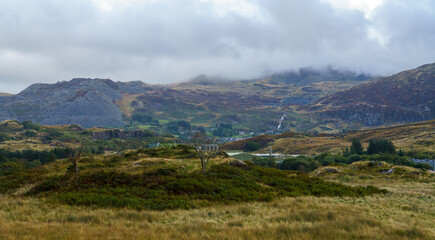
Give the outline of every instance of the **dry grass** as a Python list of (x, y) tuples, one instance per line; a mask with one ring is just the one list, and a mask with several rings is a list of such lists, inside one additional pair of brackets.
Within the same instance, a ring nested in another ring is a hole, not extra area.
[(134, 111), (134, 107), (131, 106), (131, 103), (136, 100), (138, 96), (140, 96), (143, 94), (138, 94), (124, 93), (122, 99), (118, 100), (117, 103), (123, 113), (130, 117), (131, 115)]
[[(435, 239), (435, 180), (432, 176), (419, 178), (387, 177), (376, 170), (372, 172), (360, 170), (352, 165), (338, 173), (321, 175), (323, 179), (353, 185), (372, 185), (390, 190), (388, 194), (356, 198), (344, 197), (308, 197), (284, 198), (268, 202), (256, 202), (227, 205), (218, 204), (214, 206), (190, 210), (151, 211), (139, 211), (128, 209), (109, 209), (93, 207), (68, 206), (41, 198), (25, 197), (19, 195), (27, 190), (22, 188), (13, 195), (0, 195), (0, 239), (10, 240), (19, 239), (174, 239), (226, 239), (230, 240), (249, 239)], [(101, 168), (123, 171), (130, 173), (141, 172), (164, 166), (169, 166), (189, 172), (199, 168), (198, 159), (181, 159), (151, 158), (140, 155), (129, 161), (117, 161), (118, 155), (108, 156), (86, 157), (81, 164), (83, 172), (90, 171)], [(63, 174), (69, 164), (65, 161), (57, 161), (45, 166), (48, 175)], [(215, 163), (225, 162), (230, 159), (215, 159)]]
[(345, 179), (339, 174), (323, 176), (328, 179), (353, 185), (362, 185), (371, 184), (390, 190), (389, 194), (358, 198), (303, 197), (279, 199), (269, 203), (249, 203), (229, 205), (221, 205), (191, 210), (155, 211), (138, 211), (126, 209), (104, 209), (92, 207), (81, 207), (61, 205), (36, 198), (0, 195), (0, 239), (193, 239), (362, 239), (435, 239), (435, 181), (429, 179), (425, 181), (399, 178), (390, 180), (375, 176), (371, 179), (362, 177), (364, 173), (350, 175)]
[(367, 144), (369, 140), (375, 138), (379, 139), (382, 138), (392, 140), (396, 147), (407, 151), (411, 150), (435, 152), (435, 120), (425, 121), (426, 122), (413, 123), (402, 125), (390, 127), (380, 128), (350, 132), (346, 135), (345, 139), (349, 141), (353, 138), (357, 138), (362, 140)]
[[(406, 151), (412, 151), (435, 152), (435, 120), (432, 120), (424, 122), (407, 124), (398, 126), (378, 128), (350, 132), (343, 134), (311, 136), (296, 134), (286, 136), (278, 135), (268, 137), (275, 140), (270, 143), (275, 152), (291, 154), (301, 154), (316, 155), (324, 152), (339, 153), (343, 151), (345, 147), (350, 147), (352, 139), (356, 138), (361, 140), (365, 149), (371, 139), (384, 139), (391, 140), (397, 148)], [(222, 147), (225, 149), (242, 149), (247, 141), (255, 141), (255, 138), (236, 142), (227, 143)], [(268, 146), (263, 150), (268, 152)]]
[(255, 203), (213, 207), (186, 211), (182, 210), (158, 212), (150, 211), (112, 210), (62, 206), (50, 204), (38, 199), (26, 198), (26, 199), (0, 196), (0, 239), (7, 239), (356, 239), (430, 239), (435, 236), (433, 199), (418, 200), (422, 198), (393, 193), (391, 196), (356, 199), (350, 198), (316, 198), (312, 197), (288, 198), (270, 203)]
[(272, 146), (273, 149), (275, 149), (274, 151), (282, 153), (301, 154), (315, 155), (319, 154), (323, 152), (338, 152), (347, 147), (350, 147), (351, 143), (339, 138), (331, 137), (317, 137), (299, 136), (289, 138), (284, 138), (276, 140)]
[(21, 140), (11, 140), (5, 141), (0, 143), (0, 148), (3, 149), (11, 151), (18, 151), (27, 150), (27, 149), (40, 151), (47, 150), (52, 150), (56, 148), (56, 144), (46, 144), (41, 142), (40, 139), (36, 138), (27, 138), (29, 139)]

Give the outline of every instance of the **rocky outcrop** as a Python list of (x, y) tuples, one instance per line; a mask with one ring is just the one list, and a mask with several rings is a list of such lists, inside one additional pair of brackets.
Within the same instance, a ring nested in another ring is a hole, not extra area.
[(365, 126), (380, 126), (385, 124), (394, 123), (406, 123), (417, 122), (432, 119), (432, 112), (423, 110), (421, 112), (417, 109), (406, 109), (394, 106), (385, 106), (369, 105), (359, 104), (352, 106), (332, 109), (323, 111), (318, 114), (318, 118), (325, 119), (340, 119), (344, 120), (350, 124), (359, 124)]
[[(303, 69), (297, 72), (290, 72), (270, 75), (265, 78), (240, 81), (224, 81), (202, 77), (187, 83), (164, 85), (149, 85), (139, 81), (129, 82), (117, 82), (107, 79), (94, 79), (78, 78), (53, 84), (34, 84), (18, 94), (9, 96), (0, 96), (0, 120), (30, 120), (36, 123), (50, 125), (78, 124), (86, 128), (93, 127), (123, 127), (124, 117), (137, 113), (149, 115), (158, 120), (181, 121), (188, 120), (192, 123), (213, 126), (220, 123), (228, 123), (255, 131), (276, 130), (283, 113), (287, 113), (280, 130), (304, 130), (327, 131), (350, 126), (375, 126), (393, 123), (406, 123), (435, 118), (435, 103), (433, 97), (435, 93), (434, 64), (359, 85), (361, 81), (367, 80), (368, 76), (328, 69), (323, 71)], [(325, 97), (323, 96), (343, 89), (347, 90)]]
[(248, 170), (252, 169), (252, 167), (238, 160), (234, 160), (230, 162), (230, 165), (234, 167), (240, 168), (244, 170)]
[(11, 119), (21, 121), (30, 120), (36, 123), (49, 125), (78, 124), (84, 127), (90, 127), (99, 126), (104, 127), (108, 126), (115, 127), (120, 127), (124, 125), (121, 111), (116, 102), (121, 99), (126, 90), (134, 93), (145, 92), (146, 84), (139, 82), (126, 83), (114, 82), (108, 79), (88, 79), (78, 78), (70, 81), (64, 81), (53, 84), (34, 84), (24, 90), (17, 95), (7, 96), (0, 98), (0, 121)]
[(338, 92), (329, 96), (320, 99), (309, 105), (306, 109), (320, 119), (326, 120), (335, 119), (341, 120), (351, 125), (368, 126), (378, 126), (386, 124), (415, 122), (429, 120), (435, 118), (435, 64), (428, 64), (412, 70), (402, 72), (389, 77), (381, 78), (375, 80), (371, 82), (359, 85), (344, 91)]

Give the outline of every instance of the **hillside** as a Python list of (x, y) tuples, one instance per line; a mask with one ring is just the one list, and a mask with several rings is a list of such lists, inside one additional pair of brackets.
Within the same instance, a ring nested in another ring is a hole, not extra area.
[(262, 131), (276, 129), (282, 114), (281, 106), (306, 104), (330, 93), (348, 88), (368, 79), (367, 76), (327, 69), (321, 71), (304, 69), (299, 72), (291, 72), (271, 75), (266, 78), (242, 81), (228, 81), (201, 76), (184, 83), (164, 85), (149, 85), (139, 81), (133, 82), (117, 82), (107, 79), (84, 79), (80, 78), (51, 84), (34, 84), (16, 95), (0, 97), (0, 121), (11, 119), (22, 121), (30, 120), (36, 123), (49, 125), (70, 124), (74, 123), (86, 127), (122, 127), (136, 113), (149, 115), (158, 120), (167, 121), (185, 120), (193, 124), (204, 126), (213, 126), (220, 123), (230, 123), (241, 128)]
[(30, 120), (37, 123), (49, 125), (72, 124), (78, 124), (85, 127), (100, 126), (122, 126), (123, 122), (120, 109), (116, 105), (116, 100), (121, 99), (122, 95), (119, 92), (119, 86), (111, 81), (102, 79), (74, 79), (68, 82), (65, 81), (54, 84), (34, 84), (16, 95), (5, 97), (0, 99), (0, 121), (11, 119), (21, 121)]
[(258, 152), (267, 152), (269, 146), (276, 152), (290, 154), (304, 154), (313, 155), (322, 153), (327, 151), (329, 152), (338, 153), (351, 145), (351, 141), (355, 138), (360, 139), (364, 147), (367, 147), (370, 140), (383, 138), (392, 141), (397, 148), (406, 151), (418, 151), (435, 153), (435, 120), (401, 125), (389, 127), (384, 127), (355, 131), (339, 134), (319, 134), (319, 135), (299, 133), (292, 133), (290, 132), (277, 135), (263, 135), (239, 141), (227, 143), (222, 146), (222, 149), (233, 150), (242, 150), (247, 142), (259, 142), (262, 149)]
[[(137, 132), (105, 129), (84, 129), (77, 125), (51, 126), (42, 126), (14, 121), (7, 121), (0, 124), (0, 135), (9, 139), (3, 142), (14, 148), (18, 142), (32, 146), (38, 142), (37, 150), (50, 149), (62, 141), (75, 142), (81, 138), (94, 139), (87, 144), (91, 149), (120, 147), (116, 150), (84, 153), (78, 166), (80, 171), (78, 175), (72, 172), (71, 162), (61, 157), (37, 165), (18, 156), (5, 158), (0, 156), (0, 239), (68, 239), (72, 236), (88, 239), (139, 239), (145, 236), (150, 239), (204, 239), (204, 235), (227, 239), (259, 239), (277, 239), (316, 239), (321, 233), (324, 239), (433, 239), (435, 226), (433, 221), (435, 174), (431, 171), (381, 162), (374, 154), (371, 161), (321, 165), (312, 172), (303, 172), (256, 166), (251, 163), (243, 164), (223, 153), (211, 160), (205, 175), (201, 174), (199, 161), (192, 147), (180, 144), (163, 144), (154, 148), (144, 148), (144, 143), (165, 140), (149, 131), (143, 131), (145, 138), (136, 139)], [(434, 120), (401, 126), (357, 131), (338, 136), (330, 135), (318, 135), (324, 140), (338, 139), (344, 143), (355, 136), (367, 139), (380, 136), (397, 137), (404, 141), (423, 141), (427, 148), (433, 145)], [(297, 138), (312, 141), (311, 135), (289, 132), (278, 135), (263, 135), (255, 138), (270, 144)], [(20, 153), (24, 157), (32, 153), (27, 147)], [(53, 137), (48, 141), (43, 145), (41, 141), (47, 137)], [(28, 131), (36, 133), (31, 137), (26, 136)]]
[(389, 124), (416, 122), (435, 118), (435, 64), (428, 64), (417, 68), (399, 73), (391, 76), (377, 79), (351, 88), (347, 90), (337, 92), (333, 94), (319, 99), (310, 104), (306, 109), (310, 114), (314, 114), (318, 118), (325, 122), (343, 122), (351, 127), (358, 128), (362, 126), (377, 126)]
[(0, 151), (4, 150), (13, 152), (18, 151), (51, 151), (62, 148), (66, 146), (77, 146), (80, 141), (88, 141), (87, 147), (88, 151), (93, 152), (99, 151), (116, 152), (127, 149), (132, 149), (144, 147), (158, 143), (175, 143), (180, 141), (169, 134), (163, 135), (147, 130), (126, 130), (112, 129), (92, 128), (86, 129), (76, 124), (51, 126), (45, 125), (41, 126), (27, 122), (22, 123), (12, 120), (8, 120), (0, 123)]
[[(192, 125), (212, 128), (220, 124), (231, 124), (237, 133), (245, 131), (258, 133), (292, 131), (331, 133), (367, 127), (382, 126), (428, 120), (434, 118), (435, 104), (432, 99), (435, 94), (435, 64), (428, 64), (412, 70), (406, 71), (387, 77), (373, 79), (367, 82), (369, 76), (329, 69), (322, 70), (302, 69), (297, 72), (288, 72), (272, 74), (260, 79), (237, 81), (199, 76), (187, 82), (164, 85), (150, 85), (139, 81), (131, 82), (117, 82), (107, 79), (75, 79), (54, 84), (34, 84), (18, 94), (0, 97), (0, 120), (15, 119), (20, 121), (29, 120), (40, 124), (53, 125), (76, 123), (84, 127), (121, 127), (127, 125), (132, 128), (150, 128), (162, 132), (168, 129), (161, 124), (180, 121), (186, 121)], [(134, 115), (139, 115), (149, 122), (138, 122)], [(171, 132), (177, 135), (185, 131)]]
[[(238, 239), (294, 239), (433, 239), (435, 226), (433, 220), (435, 174), (411, 168), (387, 164), (375, 165), (368, 162), (359, 162), (351, 165), (322, 167), (308, 175), (297, 172), (252, 166), (249, 170), (228, 165), (232, 158), (214, 158), (205, 177), (198, 172), (199, 162), (188, 155), (193, 151), (180, 146), (179, 148), (161, 148), (126, 152), (122, 155), (85, 155), (80, 165), (81, 173), (77, 176), (68, 172), (69, 163), (63, 159), (34, 169), (0, 177), (0, 238), (5, 239), (68, 239), (72, 236), (87, 239), (139, 239), (146, 235), (148, 239), (205, 239)], [(394, 168), (392, 175), (382, 172)]]

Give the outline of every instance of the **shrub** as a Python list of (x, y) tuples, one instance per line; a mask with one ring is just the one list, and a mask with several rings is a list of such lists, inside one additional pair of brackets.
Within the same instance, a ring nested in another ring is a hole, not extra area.
[(159, 123), (158, 120), (152, 119), (154, 118), (150, 115), (138, 112), (135, 112), (131, 117), (132, 120), (138, 122), (138, 123), (147, 124), (157, 124)]
[(357, 154), (353, 154), (355, 155), (350, 155), (348, 158), (350, 162), (354, 162), (359, 161), (363, 158), (359, 155)]
[(384, 153), (390, 153), (395, 154), (396, 152), (394, 144), (391, 141), (383, 139), (379, 139), (381, 140), (371, 140), (367, 149), (367, 153), (371, 155), (371, 154)]
[(39, 167), (36, 168), (24, 171), (19, 171), (10, 175), (2, 177), (0, 183), (0, 193), (4, 193), (11, 192), (25, 185), (38, 183), (44, 180), (44, 176), (47, 172), (48, 171), (43, 168)]
[(256, 151), (260, 149), (260, 143), (256, 142), (247, 142), (244, 148), (244, 150), (249, 152), (250, 151)]
[(13, 174), (24, 170), (25, 168), (23, 165), (15, 162), (6, 162), (1, 164), (0, 165), (0, 175), (5, 176)]
[(59, 131), (55, 129), (49, 128), (47, 128), (46, 131), (48, 134), (48, 136), (52, 137), (56, 138), (54, 137), (59, 137), (63, 135), (64, 134)]
[(134, 156), (136, 156), (141, 153), (147, 155), (151, 157), (170, 158), (184, 159), (195, 158), (198, 156), (192, 146), (182, 144), (178, 144), (178, 145), (170, 147), (161, 147), (146, 149), (140, 149), (135, 152), (132, 152), (128, 153), (128, 158), (134, 158)]
[(40, 130), (40, 126), (37, 124), (35, 124), (31, 121), (23, 121), (22, 124), (24, 129), (27, 130), (34, 130), (38, 131)]
[(0, 133), (0, 142), (2, 142), (10, 139), (11, 138), (7, 135), (3, 133)]
[(417, 163), (413, 166), (416, 168), (429, 170), (433, 170), (434, 168), (433, 166), (428, 163)]
[[(322, 165), (321, 164), (320, 162), (308, 157), (300, 156), (295, 158), (290, 158), (283, 160), (281, 164), (280, 165), (280, 169), (287, 170), (299, 171), (304, 172), (309, 172), (313, 171)], [(325, 162), (325, 159), (320, 161)], [(327, 159), (329, 158), (324, 158)]]
[(266, 158), (258, 158), (254, 157), (252, 160), (252, 162), (256, 165), (264, 167), (277, 167), (276, 159)]
[(26, 130), (24, 134), (26, 137), (35, 137), (36, 136), (36, 132), (32, 130)]
[(77, 176), (68, 175), (54, 176), (47, 178), (28, 192), (28, 195), (44, 196), (56, 201), (71, 205), (77, 205), (124, 208), (161, 210), (182, 208), (186, 209), (209, 205), (213, 203), (225, 203), (255, 201), (268, 201), (281, 196), (301, 196), (305, 195), (322, 196), (364, 196), (370, 194), (386, 192), (374, 187), (360, 187), (356, 188), (335, 183), (326, 182), (318, 178), (311, 178), (305, 175), (294, 172), (256, 166), (249, 170), (245, 170), (225, 164), (211, 165), (208, 172), (204, 175), (199, 172), (186, 173), (180, 173), (171, 168), (160, 169), (144, 174), (131, 174), (115, 172), (102, 172), (84, 173)]

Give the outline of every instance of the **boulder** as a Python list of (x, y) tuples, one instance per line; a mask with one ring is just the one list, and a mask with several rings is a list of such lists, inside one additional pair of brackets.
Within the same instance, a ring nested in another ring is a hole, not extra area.
[(235, 161), (231, 161), (230, 164), (231, 166), (243, 169), (243, 170), (247, 170), (252, 169), (252, 167), (238, 160), (233, 160)]

